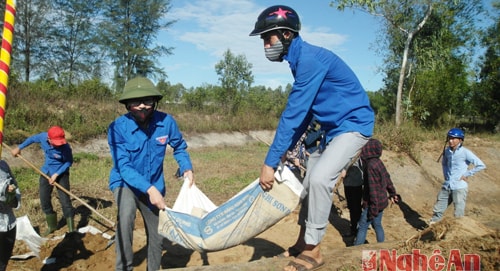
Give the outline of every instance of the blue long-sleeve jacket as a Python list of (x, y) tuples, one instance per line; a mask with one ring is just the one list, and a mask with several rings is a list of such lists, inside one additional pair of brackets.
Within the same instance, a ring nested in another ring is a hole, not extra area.
[(190, 157), (187, 151), (187, 145), (180, 132), (176, 122), (171, 116), (159, 111), (154, 111), (150, 124), (146, 132), (140, 129), (129, 112), (121, 116), (111, 123), (108, 129), (108, 141), (113, 161), (113, 166), (110, 173), (109, 182), (109, 187), (112, 191), (117, 187), (129, 187), (138, 197), (147, 193), (147, 191), (151, 186), (155, 186), (162, 195), (166, 194), (163, 166), (167, 145), (171, 146), (173, 150), (173, 155), (179, 166), (181, 173), (188, 170), (192, 170), (192, 166)]
[(41, 167), (41, 171), (47, 175), (52, 176), (55, 172), (59, 175), (64, 173), (69, 172), (71, 165), (72, 167), (73, 159), (72, 150), (69, 143), (56, 147), (51, 145), (48, 141), (48, 132), (43, 132), (29, 137), (17, 147), (21, 150), (34, 143), (39, 143), (44, 153), (45, 159), (43, 166)]
[[(448, 146), (445, 150), (442, 162), (442, 165), (444, 177), (445, 180), (443, 184), (443, 188), (448, 189), (455, 190), (460, 189), (464, 189), (468, 187), (468, 182), (461, 180), (461, 176), (467, 177), (472, 176), (479, 171), (486, 168), (485, 164), (470, 150), (460, 145), (454, 152)], [(474, 165), (469, 169), (470, 164)]]
[(343, 60), (329, 50), (306, 43), (298, 35), (292, 42), (284, 59), (288, 61), (294, 80), (292, 88), (286, 107), (281, 116), (277, 129), (275, 137), (266, 157), (265, 164), (275, 168), (279, 163), (281, 157), (288, 149), (292, 148), (306, 129), (312, 118), (316, 117), (321, 126), (325, 136), (323, 144), (327, 144), (333, 137), (348, 132), (358, 132), (365, 136), (369, 137), (373, 134), (374, 120), (374, 114), (367, 95), (363, 87), (354, 73)]

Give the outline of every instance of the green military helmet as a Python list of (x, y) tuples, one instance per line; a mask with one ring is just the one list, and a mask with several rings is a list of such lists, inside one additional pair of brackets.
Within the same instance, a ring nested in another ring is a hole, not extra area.
[(118, 102), (125, 104), (127, 100), (131, 100), (141, 98), (149, 97), (153, 97), (157, 99), (158, 102), (163, 96), (157, 89), (155, 85), (147, 78), (139, 76), (134, 78), (130, 80), (125, 84), (123, 92)]

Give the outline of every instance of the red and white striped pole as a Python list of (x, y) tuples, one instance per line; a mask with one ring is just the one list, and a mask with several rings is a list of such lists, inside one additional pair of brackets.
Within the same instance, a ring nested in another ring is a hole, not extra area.
[(16, 4), (15, 0), (7, 0), (6, 4), (4, 22), (3, 29), (2, 42), (0, 54), (0, 155), (1, 155), (3, 139), (4, 134), (3, 133), (4, 122), (6, 102), (8, 81), (10, 66), (12, 44), (13, 38), (15, 17), (16, 11)]

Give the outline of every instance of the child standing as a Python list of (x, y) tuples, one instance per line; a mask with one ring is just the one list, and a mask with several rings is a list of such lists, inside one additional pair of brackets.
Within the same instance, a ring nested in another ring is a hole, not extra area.
[[(464, 132), (458, 128), (453, 128), (448, 131), (447, 136), (448, 147), (443, 150), (443, 155), (442, 166), (444, 178), (444, 182), (441, 189), (438, 194), (436, 202), (433, 209), (433, 215), (430, 221), (430, 224), (436, 223), (442, 219), (443, 214), (450, 203), (450, 195), (453, 202), (455, 210), (454, 217), (464, 217), (466, 201), (468, 190), (468, 177), (472, 176), (479, 171), (486, 168), (485, 164), (471, 151), (463, 146), (464, 136)], [(469, 167), (470, 164), (474, 165), (470, 170)]]
[(343, 237), (354, 237), (357, 235), (359, 218), (360, 218), (362, 211), (363, 180), (363, 172), (361, 160), (357, 159), (354, 163), (347, 171), (343, 181), (345, 197), (347, 202), (347, 208), (349, 209), (350, 221), (350, 232)]
[[(21, 150), (34, 143), (38, 143), (44, 152), (45, 158), (44, 164), (41, 169), (43, 173), (50, 177), (49, 181), (42, 174), (39, 178), (39, 193), (42, 211), (45, 212), (48, 229), (41, 236), (46, 236), (54, 232), (57, 228), (57, 214), (54, 210), (51, 200), (52, 193), (55, 181), (66, 190), (70, 191), (70, 168), (73, 162), (72, 150), (65, 138), (65, 131), (59, 126), (51, 126), (47, 132), (43, 132), (29, 137), (17, 147), (12, 149), (11, 153), (14, 157), (21, 153)], [(59, 200), (63, 210), (63, 214), (66, 219), (69, 232), (74, 232), (73, 209), (69, 195), (58, 189)]]
[(363, 210), (360, 217), (356, 239), (353, 245), (360, 245), (365, 243), (368, 226), (371, 224), (375, 230), (377, 242), (384, 242), (385, 238), (382, 222), (383, 211), (388, 205), (389, 201), (396, 203), (400, 200), (389, 174), (384, 164), (380, 158), (382, 154), (382, 145), (379, 140), (371, 138), (366, 145), (362, 148), (360, 156), (363, 165), (364, 177)]

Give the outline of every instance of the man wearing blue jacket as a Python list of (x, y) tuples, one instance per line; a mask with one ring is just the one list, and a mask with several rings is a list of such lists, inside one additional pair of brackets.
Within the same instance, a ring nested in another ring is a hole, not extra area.
[(166, 193), (163, 166), (166, 150), (168, 145), (172, 147), (174, 157), (184, 178), (189, 178), (191, 185), (194, 183), (192, 165), (186, 144), (176, 122), (171, 115), (156, 110), (158, 103), (162, 96), (150, 80), (143, 77), (137, 77), (128, 81), (125, 85), (123, 93), (119, 101), (126, 106), (128, 113), (121, 116), (111, 123), (108, 129), (108, 141), (113, 162), (113, 167), (110, 172), (109, 187), (113, 193), (118, 207), (118, 219), (116, 235), (116, 270), (133, 270), (133, 233), (137, 209), (141, 212), (146, 229), (147, 241), (147, 270), (160, 270), (162, 251), (162, 236), (158, 233), (159, 211), (166, 208), (164, 197)]
[(374, 123), (374, 115), (367, 94), (354, 73), (337, 55), (330, 51), (307, 43), (299, 35), (301, 25), (298, 14), (290, 7), (282, 5), (266, 8), (258, 17), (250, 36), (258, 35), (263, 39), (265, 54), (270, 61), (288, 61), (294, 80), (286, 107), (281, 116), (273, 142), (270, 147), (260, 174), (260, 185), (265, 190), (271, 189), (274, 181), (274, 173), (284, 154), (293, 147), (305, 130), (313, 117), (318, 121), (324, 134), (319, 149), (310, 155), (307, 172), (303, 184), (307, 194), (303, 201), (299, 217), (300, 231), (296, 243), (285, 252), (283, 256), (297, 256), (285, 268), (285, 270), (314, 270), (325, 264), (320, 251), (320, 243), (324, 236), (327, 227), (334, 187), (343, 169), (347, 167), (372, 135)]

